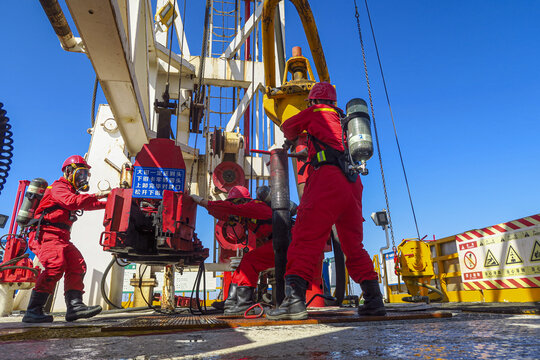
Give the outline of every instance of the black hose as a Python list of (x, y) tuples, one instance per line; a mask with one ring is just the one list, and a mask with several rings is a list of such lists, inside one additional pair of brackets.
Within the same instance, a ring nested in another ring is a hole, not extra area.
[(110, 270), (116, 261), (116, 256), (113, 256), (111, 260), (107, 266), (102, 276), (102, 278), (100, 284), (101, 294), (106, 303), (110, 306), (117, 309), (125, 309), (121, 306), (119, 306), (113, 303), (110, 300), (107, 295), (105, 289), (105, 284), (107, 276)]
[(2, 267), (14, 264), (23, 259), (29, 257), (29, 254), (27, 253), (24, 254), (16, 257), (9, 260), (4, 263), (2, 263), (1, 262), (0, 267)]
[(324, 299), (326, 304), (327, 301), (331, 303), (335, 303), (338, 301), (333, 296), (322, 294), (316, 294), (306, 303), (306, 307), (308, 307), (315, 298), (320, 297)]
[(345, 262), (344, 255), (339, 242), (336, 237), (333, 230), (331, 232), (332, 245), (334, 252), (334, 256), (336, 272), (336, 287), (334, 293), (334, 297), (336, 298), (337, 306), (340, 306), (344, 300), (346, 283), (346, 277)]
[(9, 119), (6, 115), (7, 113), (3, 108), (3, 103), (0, 103), (0, 137), (1, 135), (0, 144), (0, 194), (3, 189), (6, 182), (12, 161), (13, 151), (13, 133), (11, 130), (11, 125), (8, 123)]
[(438, 302), (443, 300), (445, 296), (443, 292), (437, 288), (430, 285), (418, 282), (417, 281), (417, 285), (420, 286), (424, 287), (430, 290), (430, 293), (435, 293), (439, 295), (439, 298), (431, 299), (430, 297), (430, 301), (433, 302)]
[[(200, 305), (199, 290), (200, 292), (200, 283), (203, 277), (205, 270), (204, 266), (204, 262), (199, 265), (199, 267), (194, 284), (190, 298), (190, 313), (193, 315), (203, 315), (207, 313), (205, 312), (207, 311), (203, 311)], [(193, 308), (193, 297), (195, 293), (195, 298), (198, 314)], [(203, 288), (205, 291), (205, 285), (204, 283)], [(206, 310), (206, 304), (204, 304), (205, 310)]]
[(11, 270), (19, 269), (28, 270), (33, 272), (35, 276), (38, 276), (39, 274), (39, 270), (36, 269), (31, 267), (21, 266), (0, 266), (0, 271)]

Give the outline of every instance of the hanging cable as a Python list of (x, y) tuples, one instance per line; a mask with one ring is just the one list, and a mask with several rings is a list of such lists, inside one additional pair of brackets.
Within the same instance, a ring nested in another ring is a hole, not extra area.
[(390, 103), (389, 96), (383, 70), (379, 52), (375, 36), (372, 22), (368, 5), (367, 0), (364, 0), (373, 39), (382, 80), (387, 101), (392, 122), (396, 141), (403, 172), (406, 185), (410, 202), (412, 212), (416, 228), (418, 239), (421, 239), (420, 234), (412, 198), (409, 185), (404, 163), (401, 151), (394, 119)]
[(102, 278), (100, 284), (100, 289), (102, 297), (107, 304), (113, 308), (118, 309), (123, 309), (122, 305), (117, 305), (112, 302), (107, 295), (106, 290), (106, 279), (109, 272), (112, 267), (117, 261), (117, 256), (113, 255), (111, 260), (107, 266), (102, 276)]
[[(204, 262), (200, 262), (199, 267), (190, 298), (190, 306), (189, 310), (192, 315), (205, 315), (210, 313), (214, 311), (212, 311), (207, 309), (206, 304), (206, 279)], [(200, 284), (202, 279), (203, 283), (203, 305), (204, 309), (201, 307), (199, 294), (200, 290)], [(193, 309), (193, 297), (195, 293), (195, 299), (197, 310)]]
[(361, 29), (359, 17), (360, 17), (357, 5), (356, 0), (354, 0), (355, 12), (359, 37), (363, 59), (364, 70), (367, 86), (368, 91), (371, 110), (375, 135), (377, 146), (377, 150), (380, 166), (381, 175), (382, 179), (385, 198), (390, 228), (393, 247), (395, 248), (395, 242), (392, 222), (391, 219), (390, 209), (384, 173), (383, 166), (377, 127), (375, 119), (373, 102), (372, 97), (369, 79), (366, 59), (363, 39)]
[[(201, 51), (201, 55), (200, 60), (198, 85), (192, 95), (194, 100), (193, 105), (197, 107), (201, 106), (203, 104), (205, 93), (202, 89), (202, 85), (204, 73), (204, 69), (207, 55), (208, 45), (209, 21), (210, 8), (212, 1), (208, 0), (206, 2), (205, 19), (204, 23), (203, 40)], [(194, 165), (196, 161), (195, 156), (191, 166), (190, 173), (190, 177), (188, 185), (188, 194), (191, 189), (192, 180), (193, 176)], [(196, 124), (196, 128), (194, 125), (193, 129), (195, 132), (195, 137), (194, 148), (197, 149), (197, 144), (199, 129), (199, 123), (197, 119)]]

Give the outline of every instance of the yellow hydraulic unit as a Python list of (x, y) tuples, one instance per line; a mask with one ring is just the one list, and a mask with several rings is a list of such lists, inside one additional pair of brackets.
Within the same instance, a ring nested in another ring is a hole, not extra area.
[[(398, 247), (398, 263), (396, 263), (396, 271), (403, 279), (411, 296), (405, 297), (401, 300), (409, 302), (426, 302), (442, 300), (444, 296), (441, 291), (430, 285), (431, 280), (435, 274), (431, 260), (431, 254), (429, 245), (425, 242), (417, 239), (404, 239)], [(430, 291), (439, 294), (440, 298), (433, 299), (428, 296)]]
[[(263, 7), (262, 31), (263, 49), (263, 58), (265, 70), (266, 92), (263, 99), (263, 106), (268, 117), (279, 126), (285, 121), (307, 107), (306, 98), (316, 81), (307, 58), (303, 57), (299, 47), (293, 48), (293, 54), (286, 64), (283, 77), (284, 81), (281, 87), (276, 87), (275, 71), (274, 30), (274, 19), (276, 7), (280, 0), (266, 0)], [(313, 15), (307, 0), (291, 0), (297, 10), (303, 25), (320, 81), (331, 82), (322, 47)], [(287, 81), (288, 73), (291, 73), (291, 79)]]

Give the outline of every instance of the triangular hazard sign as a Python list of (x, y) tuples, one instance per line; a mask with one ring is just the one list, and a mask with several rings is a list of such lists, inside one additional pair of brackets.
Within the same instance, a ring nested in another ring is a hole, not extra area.
[(512, 246), (510, 246), (509, 249), (506, 259), (506, 264), (509, 265), (523, 263), (523, 261), (521, 258)]
[(488, 252), (486, 256), (486, 261), (485, 259), (484, 267), (490, 267), (497, 266), (501, 265), (499, 263), (491, 251), (492, 250), (488, 250)]
[(540, 261), (540, 243), (537, 241), (536, 240), (532, 251), (532, 252), (530, 261), (533, 262)]

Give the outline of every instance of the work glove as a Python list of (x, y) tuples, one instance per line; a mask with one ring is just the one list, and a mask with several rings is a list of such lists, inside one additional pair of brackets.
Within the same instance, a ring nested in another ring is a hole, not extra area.
[(291, 157), (293, 157), (298, 159), (301, 161), (306, 161), (308, 157), (308, 148), (304, 148), (304, 149), (298, 152), (294, 152), (289, 155)]
[(204, 199), (204, 198), (198, 195), (190, 195), (193, 201), (198, 204), (201, 204)]
[(293, 147), (295, 146), (295, 141), (290, 140), (286, 139), (285, 140), (283, 145), (283, 149), (288, 150)]
[(94, 195), (99, 199), (106, 198), (110, 194), (111, 190), (108, 190), (102, 191), (101, 190), (99, 191)]

